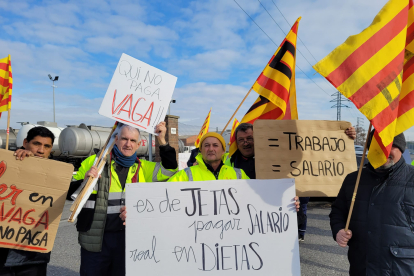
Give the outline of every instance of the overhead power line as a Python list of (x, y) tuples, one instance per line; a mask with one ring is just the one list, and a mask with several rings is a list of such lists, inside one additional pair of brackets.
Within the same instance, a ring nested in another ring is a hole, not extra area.
[[(315, 58), (306, 45), (301, 39), (299, 36), (297, 36), (300, 41), (306, 49), (316, 62), (318, 62), (319, 61)], [(292, 26), (291, 25), (284, 15), (273, 0), (272, 1), (274, 5), (285, 20), (287, 22), (288, 26)], [(312, 68), (312, 65), (302, 53), (301, 53), (298, 48), (299, 53), (300, 53), (304, 58), (311, 66)], [(317, 75), (326, 81), (326, 82), (330, 84), (324, 77), (319, 74)], [(279, 24), (276, 23), (279, 27), (280, 28)], [(332, 89), (336, 89), (334, 88), (332, 87)], [(283, 33), (283, 30), (282, 31)]]
[[(272, 1), (273, 3), (282, 16), (285, 20), (289, 26), (291, 25), (281, 11), (273, 0)], [(318, 62), (317, 60), (310, 51), (305, 44), (300, 38), (298, 35), (298, 38), (310, 54), (314, 59), (317, 63)]]
[(341, 107), (350, 108), (350, 107), (342, 103), (343, 102), (350, 102), (350, 100), (348, 99), (344, 99), (341, 93), (339, 91), (331, 95), (332, 96), (337, 97), (329, 102), (335, 102), (337, 103), (330, 108), (337, 108), (337, 121), (341, 121)]
[[(268, 34), (262, 29), (248, 13), (242, 8), (236, 0), (233, 1), (240, 7), (240, 8), (255, 24), (273, 43), (277, 48), (278, 46)], [(310, 80), (321, 90), (326, 94), (329, 96), (330, 96), (329, 93), (328, 93), (323, 89), (311, 78), (297, 65), (297, 63), (296, 62), (296, 67)]]
[[(279, 28), (283, 33), (285, 36), (287, 35), (281, 27), (276, 21), (266, 8), (261, 2), (260, 0), (257, 1), (260, 3), (260, 4), (271, 18), (274, 22)], [(297, 50), (301, 55), (308, 63), (312, 68), (312, 65), (308, 60), (297, 47)], [(297, 36), (304, 46), (306, 47), (302, 40)], [(287, 21), (288, 25), (290, 25), (289, 22), (288, 23)], [(283, 14), (282, 15), (284, 18)], [(286, 21), (286, 18), (285, 19)]]
[[(271, 18), (273, 21), (279, 28), (285, 36), (287, 35), (285, 32), (266, 8), (262, 3), (260, 0), (258, 0), (258, 1), (263, 8)], [(273, 3), (279, 12), (285, 20), (287, 22), (288, 26), (292, 26), (291, 25), (288, 21), (284, 15), (273, 0), (272, 1)], [(318, 62), (316, 59), (307, 47), (305, 43), (303, 42), (299, 36), (296, 37), (301, 41), (301, 42), (306, 49), (316, 62)], [(312, 65), (302, 52), (298, 49), (297, 50), (301, 55), (308, 63), (312, 68)], [(352, 109), (353, 108), (348, 108), (350, 109), (347, 109), (351, 114), (353, 116), (356, 118), (357, 118)], [(325, 78), (318, 74), (318, 76), (319, 76), (329, 83)], [(337, 113), (337, 116), (341, 117), (340, 110), (339, 112), (339, 116)]]
[(256, 25), (273, 43), (277, 46), (277, 45), (269, 35), (260, 27), (248, 13), (242, 8), (236, 0), (234, 0), (236, 3), (244, 12)]

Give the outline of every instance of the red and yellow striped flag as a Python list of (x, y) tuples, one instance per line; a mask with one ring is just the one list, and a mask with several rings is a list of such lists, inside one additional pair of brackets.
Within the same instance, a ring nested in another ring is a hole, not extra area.
[(195, 142), (195, 147), (198, 148), (199, 146), (200, 141), (202, 136), (208, 132), (209, 130), (210, 119), (211, 113), (211, 108), (204, 122), (203, 126), (202, 126), (198, 136)]
[(334, 50), (326, 57), (313, 67), (337, 88), (342, 94), (353, 102), (360, 111), (370, 120), (376, 131), (369, 152), (368, 157), (373, 167), (377, 168), (385, 163), (389, 155), (394, 137), (414, 125), (414, 75), (414, 62), (412, 58), (414, 51), (414, 12), (412, 0), (390, 0), (377, 15), (371, 25), (358, 35), (351, 36), (341, 45)]
[(291, 29), (254, 84), (252, 89), (262, 96), (258, 98), (252, 107), (245, 116), (241, 122), (253, 122), (257, 119), (283, 119), (286, 115), (288, 119), (297, 119), (295, 76), (296, 46), (298, 26), (301, 18), (299, 17)]
[(229, 151), (229, 156), (232, 156), (237, 149), (237, 143), (235, 135), (235, 131), (239, 124), (240, 124), (238, 120), (236, 119), (235, 118), (232, 127), (229, 144), (230, 144)]
[(299, 17), (285, 38), (253, 86), (253, 90), (260, 94), (258, 98), (242, 119), (241, 123), (248, 123), (253, 124), (255, 120), (260, 119), (298, 120), (298, 115), (296, 98), (295, 75), (296, 45), (298, 28), (300, 19)]
[(13, 85), (11, 64), (10, 55), (8, 57), (1, 59), (0, 60), (0, 118), (2, 112), (10, 110), (11, 106), (12, 87)]

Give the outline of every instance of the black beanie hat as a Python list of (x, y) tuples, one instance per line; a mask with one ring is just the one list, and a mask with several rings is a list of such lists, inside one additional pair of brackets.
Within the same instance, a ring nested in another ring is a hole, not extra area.
[[(394, 137), (393, 144), (393, 146), (398, 148), (403, 154), (406, 148), (406, 142), (405, 137), (403, 133), (400, 134)], [(368, 140), (368, 144), (367, 146), (369, 150), (371, 144), (372, 138), (374, 134), (375, 130), (372, 130), (372, 131), (369, 136)]]

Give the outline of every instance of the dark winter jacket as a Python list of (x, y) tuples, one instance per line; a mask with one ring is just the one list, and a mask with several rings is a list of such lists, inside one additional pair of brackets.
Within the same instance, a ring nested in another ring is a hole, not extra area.
[[(385, 172), (378, 172), (369, 164), (363, 169), (349, 228), (352, 232), (352, 237), (348, 243), (348, 257), (350, 265), (350, 275), (414, 275), (414, 167), (405, 163), (403, 157), (392, 168)], [(339, 231), (345, 227), (358, 172), (353, 172), (345, 178), (337, 198), (332, 207), (330, 215), (330, 222), (334, 240)]]
[(247, 175), (251, 179), (256, 179), (255, 165), (255, 161), (254, 157), (245, 157), (241, 154), (239, 150), (237, 149), (233, 155), (228, 159), (227, 159), (225, 164), (233, 167), (242, 169)]
[(199, 148), (194, 148), (196, 149), (192, 149), (191, 152), (189, 159), (187, 162), (187, 166), (189, 167), (193, 166), (194, 162), (196, 162), (196, 157), (200, 151)]

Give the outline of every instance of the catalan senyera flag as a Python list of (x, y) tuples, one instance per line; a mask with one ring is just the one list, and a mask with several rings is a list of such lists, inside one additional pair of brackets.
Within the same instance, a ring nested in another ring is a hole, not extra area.
[(0, 60), (0, 118), (2, 112), (10, 110), (11, 106), (12, 87), (13, 85), (11, 64), (10, 55), (8, 57), (1, 59)]
[(371, 25), (359, 34), (350, 37), (341, 45), (336, 48), (326, 57), (316, 64), (313, 68), (329, 81), (346, 97), (352, 101), (355, 105), (371, 122), (375, 129), (374, 137), (369, 150), (368, 158), (373, 167), (377, 168), (385, 163), (389, 155), (394, 137), (414, 125), (414, 61), (413, 57), (414, 49), (414, 9), (412, 0), (390, 0), (377, 15)]
[(200, 143), (200, 141), (203, 135), (207, 133), (209, 130), (210, 119), (211, 113), (211, 108), (205, 120), (203, 125), (202, 126), (198, 136), (195, 142), (195, 147), (198, 148)]
[[(252, 89), (260, 95), (250, 108), (240, 122), (253, 124), (255, 120), (260, 119), (289, 120), (298, 120), (298, 115), (296, 98), (295, 75), (296, 51), (296, 46), (298, 27), (301, 17), (299, 17), (266, 66), (254, 84)], [(230, 158), (237, 148), (237, 144), (233, 143), (230, 147), (229, 154)], [(232, 152), (232, 146), (236, 148)]]
[(299, 22), (301, 18), (299, 17), (289, 32), (256, 81), (252, 88), (260, 95), (242, 119), (241, 123), (249, 123), (253, 124), (255, 120), (260, 119), (286, 119), (284, 120), (298, 119), (297, 105), (296, 100), (295, 73), (296, 49), (297, 34)]
[(236, 119), (234, 119), (231, 132), (229, 144), (230, 144), (229, 151), (229, 155), (232, 156), (237, 149), (237, 143), (235, 135), (235, 131), (239, 124), (240, 124), (238, 120)]

